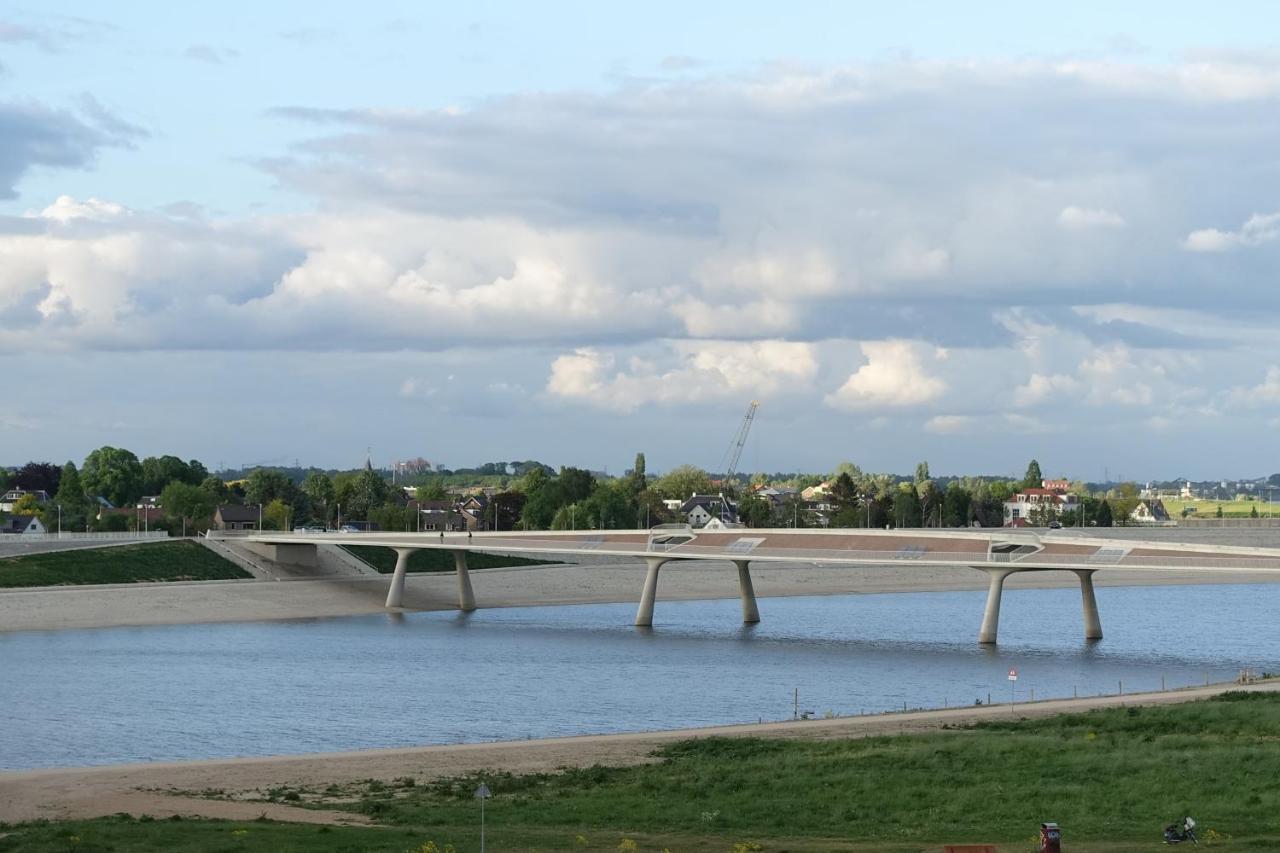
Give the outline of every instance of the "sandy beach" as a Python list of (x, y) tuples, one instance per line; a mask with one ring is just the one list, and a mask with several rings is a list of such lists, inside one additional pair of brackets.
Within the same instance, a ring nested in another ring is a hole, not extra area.
[[(312, 822), (365, 822), (359, 815), (305, 809), (253, 799), (256, 791), (279, 785), (314, 787), (363, 779), (389, 779), (406, 776), (424, 780), (492, 770), (525, 773), (595, 765), (627, 765), (651, 760), (654, 749), (671, 742), (695, 737), (844, 738), (933, 731), (1014, 714), (1027, 718), (1120, 705), (1153, 705), (1191, 701), (1238, 689), (1280, 691), (1280, 681), (1245, 686), (1221, 685), (1156, 693), (1044, 701), (1011, 707), (1007, 704), (832, 719), (797, 721), (640, 733), (278, 757), (9, 772), (0, 773), (0, 821), (83, 818), (125, 812), (161, 817), (173, 814), (247, 820), (264, 814), (273, 819)], [(227, 792), (233, 799), (208, 799), (188, 794), (211, 789)]]

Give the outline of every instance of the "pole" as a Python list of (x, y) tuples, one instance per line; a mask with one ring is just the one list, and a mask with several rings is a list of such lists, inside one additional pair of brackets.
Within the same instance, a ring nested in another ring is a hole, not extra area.
[(480, 848), (481, 853), (484, 853), (485, 849), (485, 798), (481, 797), (481, 825)]
[(58, 514), (58, 519), (57, 523), (58, 527), (58, 537), (61, 538), (61, 521), (62, 511), (60, 503), (57, 504)]

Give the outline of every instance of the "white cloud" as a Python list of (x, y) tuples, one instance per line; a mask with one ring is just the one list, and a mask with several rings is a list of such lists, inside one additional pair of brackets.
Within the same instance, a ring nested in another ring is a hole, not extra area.
[(805, 390), (818, 368), (811, 345), (768, 340), (748, 343), (710, 341), (672, 344), (674, 363), (664, 368), (646, 359), (632, 358), (620, 369), (616, 355), (586, 346), (554, 359), (545, 390), (554, 397), (574, 399), (607, 409), (629, 412), (647, 404), (685, 404), (777, 394), (787, 394)]
[(68, 195), (62, 195), (37, 214), (28, 214), (28, 216), (38, 216), (44, 219), (64, 223), (79, 219), (102, 221), (112, 220), (129, 214), (125, 207), (119, 204), (94, 198), (89, 198), (82, 202)]
[(1083, 208), (1075, 206), (1067, 206), (1059, 213), (1058, 222), (1061, 226), (1069, 229), (1078, 230), (1101, 228), (1123, 228), (1128, 224), (1123, 217), (1115, 212), (1104, 209)]
[(1227, 394), (1228, 401), (1235, 405), (1245, 407), (1255, 407), (1271, 405), (1280, 403), (1280, 366), (1270, 365), (1263, 379), (1258, 385), (1250, 387), (1237, 387), (1230, 390)]
[(921, 405), (936, 399), (946, 391), (947, 385), (942, 379), (930, 375), (925, 365), (926, 359), (944, 359), (946, 351), (904, 339), (873, 342), (864, 342), (860, 346), (867, 363), (851, 374), (841, 387), (824, 398), (826, 404), (834, 408), (849, 410), (889, 408)]
[(1210, 228), (1193, 231), (1183, 240), (1183, 249), (1195, 252), (1221, 252), (1241, 248), (1254, 247), (1274, 241), (1280, 234), (1280, 212), (1265, 214), (1253, 214), (1243, 225), (1240, 230), (1233, 232), (1225, 232), (1215, 228)]
[(926, 431), (938, 434), (951, 434), (962, 433), (970, 430), (974, 427), (976, 419), (972, 416), (960, 415), (937, 415), (926, 421), (925, 426)]
[(1013, 404), (1020, 407), (1030, 406), (1065, 395), (1072, 395), (1080, 388), (1080, 383), (1074, 377), (1064, 374), (1047, 375), (1033, 372), (1027, 382), (1013, 389)]

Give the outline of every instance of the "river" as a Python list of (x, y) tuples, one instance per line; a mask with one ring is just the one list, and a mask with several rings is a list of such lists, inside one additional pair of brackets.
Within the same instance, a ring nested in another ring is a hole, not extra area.
[(737, 601), (658, 602), (654, 629), (633, 628), (634, 605), (582, 605), (271, 622), (29, 632), (0, 635), (0, 767), (8, 769), (312, 752), (659, 729), (791, 718), (799, 690), (799, 710), (842, 715), (982, 702), (1044, 698), (1157, 689), (1232, 679), (1242, 667), (1280, 672), (1280, 585), (1100, 588), (1098, 596), (1106, 639), (1092, 643), (1083, 640), (1079, 593), (1069, 589), (1008, 591), (1005, 596), (999, 648), (981, 648), (975, 642), (985, 595), (976, 591), (761, 599), (762, 623), (743, 627)]

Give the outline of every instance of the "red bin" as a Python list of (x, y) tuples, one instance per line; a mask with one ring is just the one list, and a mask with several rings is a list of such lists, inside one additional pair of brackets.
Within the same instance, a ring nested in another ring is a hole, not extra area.
[(1042, 823), (1040, 827), (1040, 842), (1039, 853), (1061, 853), (1061, 844), (1060, 846), (1061, 832), (1057, 823)]

